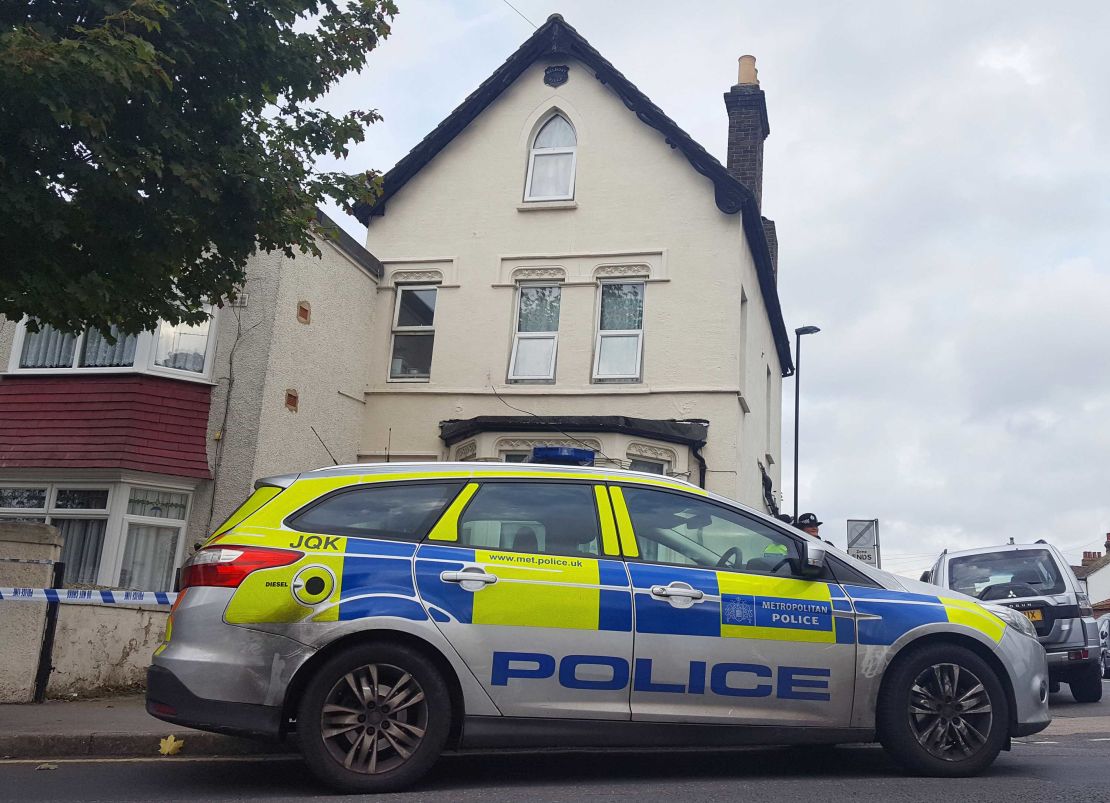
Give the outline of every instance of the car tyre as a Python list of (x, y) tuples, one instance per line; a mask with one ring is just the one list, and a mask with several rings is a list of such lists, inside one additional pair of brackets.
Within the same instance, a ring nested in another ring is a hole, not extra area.
[(1007, 695), (994, 669), (970, 649), (949, 643), (932, 643), (909, 651), (897, 657), (890, 667), (879, 694), (876, 723), (879, 740), (890, 756), (907, 771), (915, 774), (939, 777), (967, 777), (979, 773), (992, 763), (1006, 742), (1009, 730), (1009, 707)]
[(1110, 653), (1105, 653), (1102, 658), (1102, 677), (1105, 679), (1110, 679)]
[(1103, 692), (1102, 675), (1098, 665), (1092, 665), (1069, 680), (1069, 686), (1074, 700), (1079, 703), (1098, 703), (1102, 698)]
[(452, 710), (448, 688), (438, 668), (420, 652), (400, 644), (378, 643), (349, 646), (329, 659), (311, 676), (297, 709), (297, 731), (303, 757), (314, 775), (329, 786), (347, 793), (381, 793), (401, 790), (419, 781), (438, 759), (450, 732)]

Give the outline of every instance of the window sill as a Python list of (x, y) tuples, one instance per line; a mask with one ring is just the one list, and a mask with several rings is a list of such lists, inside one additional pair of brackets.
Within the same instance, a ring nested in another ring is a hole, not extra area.
[(517, 212), (526, 212), (546, 210), (577, 209), (577, 202), (573, 200), (565, 200), (563, 201), (538, 201), (524, 202), (517, 205)]

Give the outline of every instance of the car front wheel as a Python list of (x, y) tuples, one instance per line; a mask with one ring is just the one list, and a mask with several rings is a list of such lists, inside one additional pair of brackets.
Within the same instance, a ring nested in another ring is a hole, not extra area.
[(405, 646), (385, 643), (358, 645), (343, 650), (322, 664), (308, 683), (298, 709), (297, 728), (303, 756), (312, 772), (328, 785), (345, 792), (378, 793), (404, 789), (419, 780), (436, 761), (450, 732), (451, 710), (448, 688), (435, 665), (419, 652)]
[(969, 649), (951, 644), (935, 643), (910, 650), (896, 659), (888, 670), (878, 699), (877, 726), (879, 739), (892, 758), (910, 772), (937, 777), (965, 777), (979, 773), (993, 762), (1006, 741), (1009, 721), (1008, 701), (1001, 683), (991, 666)]

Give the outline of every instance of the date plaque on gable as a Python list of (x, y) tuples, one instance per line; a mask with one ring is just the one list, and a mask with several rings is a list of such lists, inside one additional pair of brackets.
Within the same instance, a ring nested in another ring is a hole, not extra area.
[(568, 65), (554, 65), (546, 67), (544, 74), (544, 83), (553, 87), (557, 87), (565, 84), (568, 80), (569, 69)]

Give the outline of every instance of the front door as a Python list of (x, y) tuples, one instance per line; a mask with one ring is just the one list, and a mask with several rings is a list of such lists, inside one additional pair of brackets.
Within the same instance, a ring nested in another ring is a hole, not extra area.
[(856, 650), (851, 603), (835, 581), (805, 579), (796, 574), (801, 544), (795, 537), (731, 507), (685, 493), (627, 486), (610, 489), (633, 587), (635, 620), (635, 643), (631, 703), (633, 720), (842, 727), (848, 727), (852, 708)]
[(468, 484), (417, 551), (416, 584), (428, 613), (474, 673), (505, 716), (630, 719), (628, 683), (632, 650), (631, 596), (628, 575), (620, 557), (612, 514), (604, 486), (568, 481), (485, 481)]

